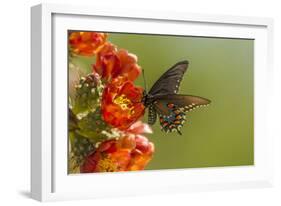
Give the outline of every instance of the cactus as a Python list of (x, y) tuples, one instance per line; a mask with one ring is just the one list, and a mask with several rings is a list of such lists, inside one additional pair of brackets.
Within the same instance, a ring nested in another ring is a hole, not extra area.
[[(108, 163), (123, 165), (122, 169), (119, 167), (113, 167), (118, 171), (141, 170), (148, 163), (154, 150), (152, 143), (148, 144), (148, 140), (141, 134), (145, 132), (145, 125), (140, 123), (130, 128), (138, 119), (142, 117), (145, 108), (141, 101), (143, 92), (141, 88), (134, 85), (133, 81), (138, 77), (141, 72), (141, 68), (137, 63), (137, 57), (124, 49), (119, 49), (113, 44), (107, 41), (107, 34), (96, 32), (69, 32), (69, 83), (68, 90), (69, 94), (68, 129), (69, 144), (68, 157), (68, 173), (99, 172), (103, 171), (102, 166), (107, 169)], [(92, 170), (97, 159), (100, 170)], [(104, 151), (108, 158), (104, 159)], [(105, 171), (116, 171), (110, 169)], [(126, 159), (131, 161), (123, 161)]]
[(78, 84), (75, 86), (76, 90), (75, 96), (72, 105), (72, 110), (75, 115), (79, 118), (88, 115), (86, 114), (96, 109), (96, 106), (99, 105), (101, 95), (103, 87), (100, 80), (98, 76), (93, 74), (90, 74), (85, 77), (81, 77)]
[(84, 162), (85, 157), (91, 153), (95, 151), (95, 143), (94, 141), (83, 136), (75, 132), (73, 132), (70, 134), (70, 146), (69, 151), (70, 149), (69, 155), (70, 163), (69, 168), (71, 173), (75, 173), (79, 172), (79, 168)]
[(78, 121), (79, 133), (84, 136), (90, 139), (92, 139), (96, 142), (102, 141), (103, 140), (107, 138), (103, 131), (110, 131), (111, 129), (102, 119), (101, 114), (100, 107), (97, 107), (95, 111), (93, 111), (89, 112), (86, 116), (83, 117)]

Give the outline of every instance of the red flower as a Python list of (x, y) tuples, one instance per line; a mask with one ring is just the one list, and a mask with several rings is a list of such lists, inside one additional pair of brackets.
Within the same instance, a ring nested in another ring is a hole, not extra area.
[(104, 33), (92, 32), (72, 32), (69, 37), (69, 43), (71, 47), (71, 51), (74, 53), (78, 55), (89, 56), (95, 55), (103, 46), (105, 44), (107, 36), (108, 35)]
[(133, 81), (139, 76), (141, 72), (141, 68), (140, 67), (137, 63), (137, 57), (134, 55), (123, 49), (117, 50), (116, 46), (108, 42), (107, 42), (101, 50), (97, 53), (97, 57), (96, 62), (93, 66), (93, 71), (99, 74), (102, 78), (106, 80), (110, 80), (119, 76), (124, 76), (128, 78), (129, 80)]
[(154, 147), (153, 143), (149, 142), (148, 139), (140, 134), (146, 132), (151, 132), (151, 129), (147, 125), (140, 122), (137, 122), (128, 129), (121, 138), (117, 139), (113, 139), (102, 142), (95, 152), (86, 157), (84, 164), (80, 168), (81, 173), (100, 172), (107, 172), (124, 171), (128, 171), (143, 170), (148, 163), (151, 159), (154, 152)]
[(109, 83), (107, 85), (104, 89), (102, 97), (102, 105), (101, 110), (104, 121), (110, 125), (114, 127), (118, 128), (122, 130), (126, 129), (139, 119), (144, 114), (145, 108), (142, 102), (141, 103), (143, 91), (142, 87), (136, 87), (132, 82), (128, 80), (124, 77), (120, 77), (114, 79)]

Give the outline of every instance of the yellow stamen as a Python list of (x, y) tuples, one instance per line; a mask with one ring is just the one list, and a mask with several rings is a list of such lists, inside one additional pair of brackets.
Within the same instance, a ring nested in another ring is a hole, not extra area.
[(120, 106), (122, 110), (129, 110), (131, 114), (132, 113), (134, 112), (133, 110), (133, 106), (131, 100), (127, 98), (127, 97), (123, 94), (119, 96), (113, 100), (114, 103)]
[(100, 160), (99, 161), (97, 166), (99, 171), (102, 172), (112, 172), (117, 171), (117, 165), (109, 158), (107, 157), (105, 157)]

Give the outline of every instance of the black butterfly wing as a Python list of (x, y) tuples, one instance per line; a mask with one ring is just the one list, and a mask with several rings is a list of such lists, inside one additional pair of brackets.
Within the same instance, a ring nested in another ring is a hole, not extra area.
[(162, 94), (174, 94), (178, 92), (180, 81), (181, 83), (182, 78), (188, 67), (188, 61), (184, 60), (186, 61), (183, 61), (179, 62), (166, 71), (155, 83), (150, 90), (149, 93), (152, 96)]
[(186, 118), (186, 112), (190, 111), (196, 108), (201, 106), (205, 106), (209, 104), (210, 100), (201, 97), (189, 95), (179, 95), (171, 94), (173, 95), (168, 95), (158, 96), (152, 104), (155, 110), (159, 115), (159, 118), (160, 124), (162, 128), (165, 132), (169, 132), (176, 131), (180, 134), (180, 130), (184, 123)]
[(211, 101), (205, 98), (197, 96), (191, 95), (172, 94), (168, 95), (164, 95), (158, 96), (157, 97), (154, 102), (162, 102), (167, 104), (171, 103), (178, 106), (179, 108), (185, 112), (187, 112), (191, 111), (196, 108), (209, 105), (211, 102)]

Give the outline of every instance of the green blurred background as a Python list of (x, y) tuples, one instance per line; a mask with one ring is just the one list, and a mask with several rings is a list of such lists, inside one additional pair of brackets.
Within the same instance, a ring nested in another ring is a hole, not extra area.
[[(164, 133), (160, 130), (159, 121), (153, 127), (153, 134), (147, 135), (155, 146), (155, 154), (152, 160), (149, 164), (146, 169), (168, 169), (202, 167), (225, 166), (250, 165), (254, 165), (254, 143), (253, 70), (253, 58), (254, 40), (245, 39), (208, 38), (204, 37), (173, 36), (113, 33), (109, 33), (109, 40), (120, 48), (126, 49), (131, 53), (137, 55), (139, 64), (145, 71), (145, 75), (147, 83), (149, 89), (153, 84), (166, 70), (179, 61), (184, 60), (188, 60), (190, 64), (181, 84), (179, 93), (184, 94), (190, 94), (205, 97), (212, 101), (211, 105), (205, 108), (195, 110), (187, 114), (187, 121), (182, 129), (182, 137), (176, 133)], [(94, 58), (80, 57), (77, 62), (83, 68), (90, 68)], [(136, 84), (143, 86), (143, 80), (141, 75), (136, 82)], [(147, 111), (144, 120), (145, 122), (147, 117)]]

